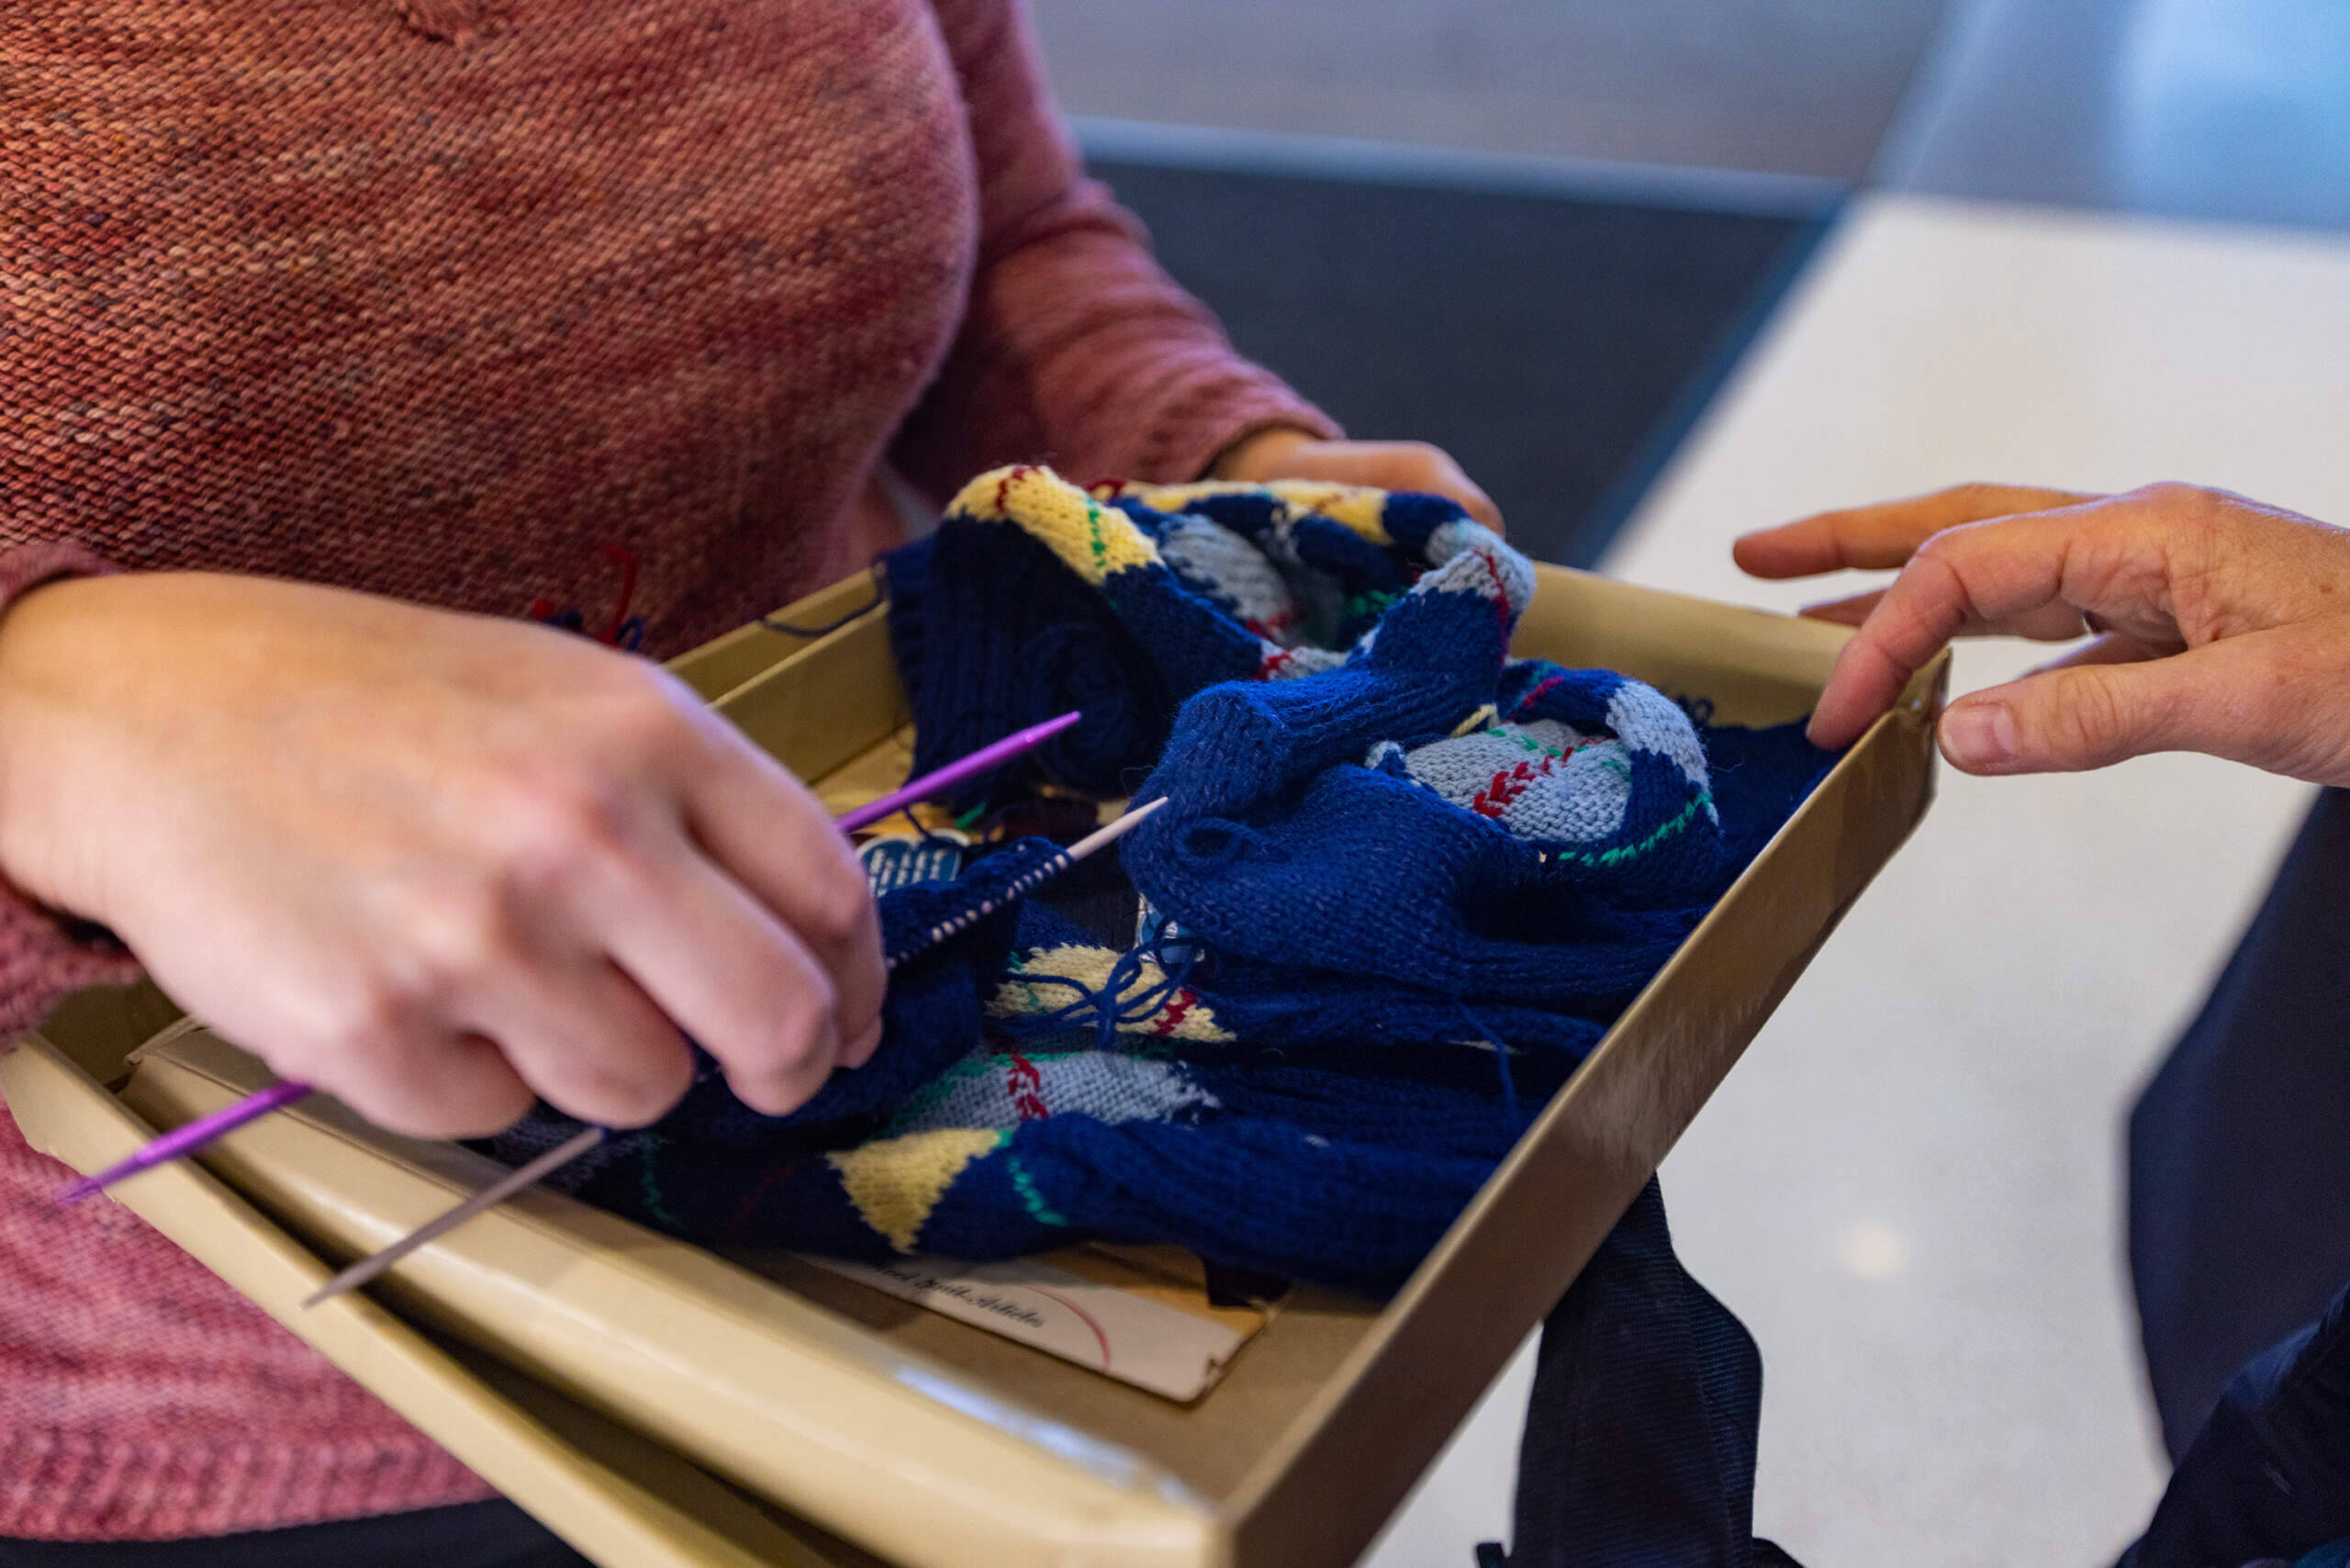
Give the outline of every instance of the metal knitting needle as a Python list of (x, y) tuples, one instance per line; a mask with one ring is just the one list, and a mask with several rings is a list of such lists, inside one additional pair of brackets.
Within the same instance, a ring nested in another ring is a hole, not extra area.
[(1071, 846), (1047, 857), (1007, 885), (1001, 894), (927, 929), (908, 948), (886, 958), (891, 969), (974, 924), (1128, 833), (1168, 802), (1163, 796), (1132, 809)]
[[(480, 1214), (501, 1204), (599, 1145), (608, 1137), (606, 1127), (591, 1126), (511, 1171), (411, 1233), (342, 1270), (300, 1304), (304, 1310), (367, 1283), (414, 1252)], [(1014, 879), (1001, 895), (929, 929), (914, 946), (886, 959), (891, 969), (967, 928), (1125, 834), (1167, 802), (1162, 796), (1132, 810)]]
[(386, 1248), (341, 1271), (299, 1304), (304, 1310), (366, 1283), (406, 1257), (486, 1210), (503, 1202), (600, 1144), (607, 1135), (604, 1127), (592, 1126), (506, 1174), (494, 1183)]
[[(312, 1092), (310, 1084), (285, 1080), (151, 1140), (131, 1155), (99, 1172), (76, 1179), (58, 1191), (53, 1201), (61, 1206), (78, 1202), (129, 1177), (192, 1153), (259, 1117), (299, 1102)], [(835, 825), (845, 834), (867, 826), (913, 804), (945, 792), (1043, 743), (1080, 722), (1082, 711), (1071, 711), (1004, 737), (836, 819)]]

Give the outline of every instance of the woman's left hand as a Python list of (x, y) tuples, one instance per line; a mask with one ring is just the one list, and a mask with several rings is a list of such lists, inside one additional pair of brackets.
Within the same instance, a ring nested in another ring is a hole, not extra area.
[(1259, 431), (1233, 445), (1216, 465), (1210, 476), (1258, 484), (1278, 479), (1306, 479), (1441, 495), (1458, 501), (1480, 522), (1498, 533), (1504, 532), (1503, 518), (1490, 498), (1444, 450), (1424, 442), (1324, 441), (1298, 429), (1277, 428)]

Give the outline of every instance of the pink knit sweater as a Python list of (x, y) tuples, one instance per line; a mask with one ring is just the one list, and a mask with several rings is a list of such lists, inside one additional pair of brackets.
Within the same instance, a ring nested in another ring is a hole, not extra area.
[[(0, 8), (0, 597), (63, 570), (203, 567), (297, 577), (486, 612), (576, 605), (600, 630), (632, 556), (649, 655), (672, 655), (858, 566), (888, 534), (871, 485), (881, 463), (934, 493), (992, 464), (1035, 457), (1079, 474), (1185, 479), (1251, 427), (1327, 424), (1279, 382), (1233, 357), (1213, 321), (1155, 268), (1132, 221), (1080, 174), (1052, 113), (1016, 0), (43, 0)], [(0, 1536), (121, 1540), (239, 1531), (482, 1497), (480, 1481), (118, 1205), (51, 1206), (63, 1168), (31, 1152), (0, 1114)], [(0, 1029), (31, 1024), (65, 991), (130, 968), (0, 889)]]

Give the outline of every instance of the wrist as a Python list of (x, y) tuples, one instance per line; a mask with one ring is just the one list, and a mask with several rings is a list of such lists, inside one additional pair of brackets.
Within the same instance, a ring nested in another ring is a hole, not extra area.
[(130, 578), (50, 574), (12, 594), (0, 609), (0, 878), (36, 901), (78, 915), (103, 920), (93, 889), (69, 873), (69, 835), (62, 831), (78, 799), (88, 813), (104, 811), (79, 776), (84, 749), (75, 740), (90, 714), (107, 706), (103, 677), (108, 657), (95, 620)]
[(1256, 482), (1276, 470), (1281, 464), (1300, 448), (1321, 439), (1316, 432), (1294, 425), (1280, 424), (1252, 429), (1226, 445), (1211, 464), (1203, 476), (1209, 479)]

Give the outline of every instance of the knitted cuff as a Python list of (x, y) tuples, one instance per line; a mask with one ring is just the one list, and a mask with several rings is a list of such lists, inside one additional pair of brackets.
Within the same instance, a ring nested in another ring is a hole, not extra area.
[[(139, 965), (110, 932), (38, 904), (0, 878), (0, 1038), (35, 1024), (67, 993), (92, 985), (126, 983), (139, 976)], [(0, 552), (0, 616), (20, 595), (62, 577), (110, 575), (119, 569), (85, 547), (70, 542), (31, 543)]]

